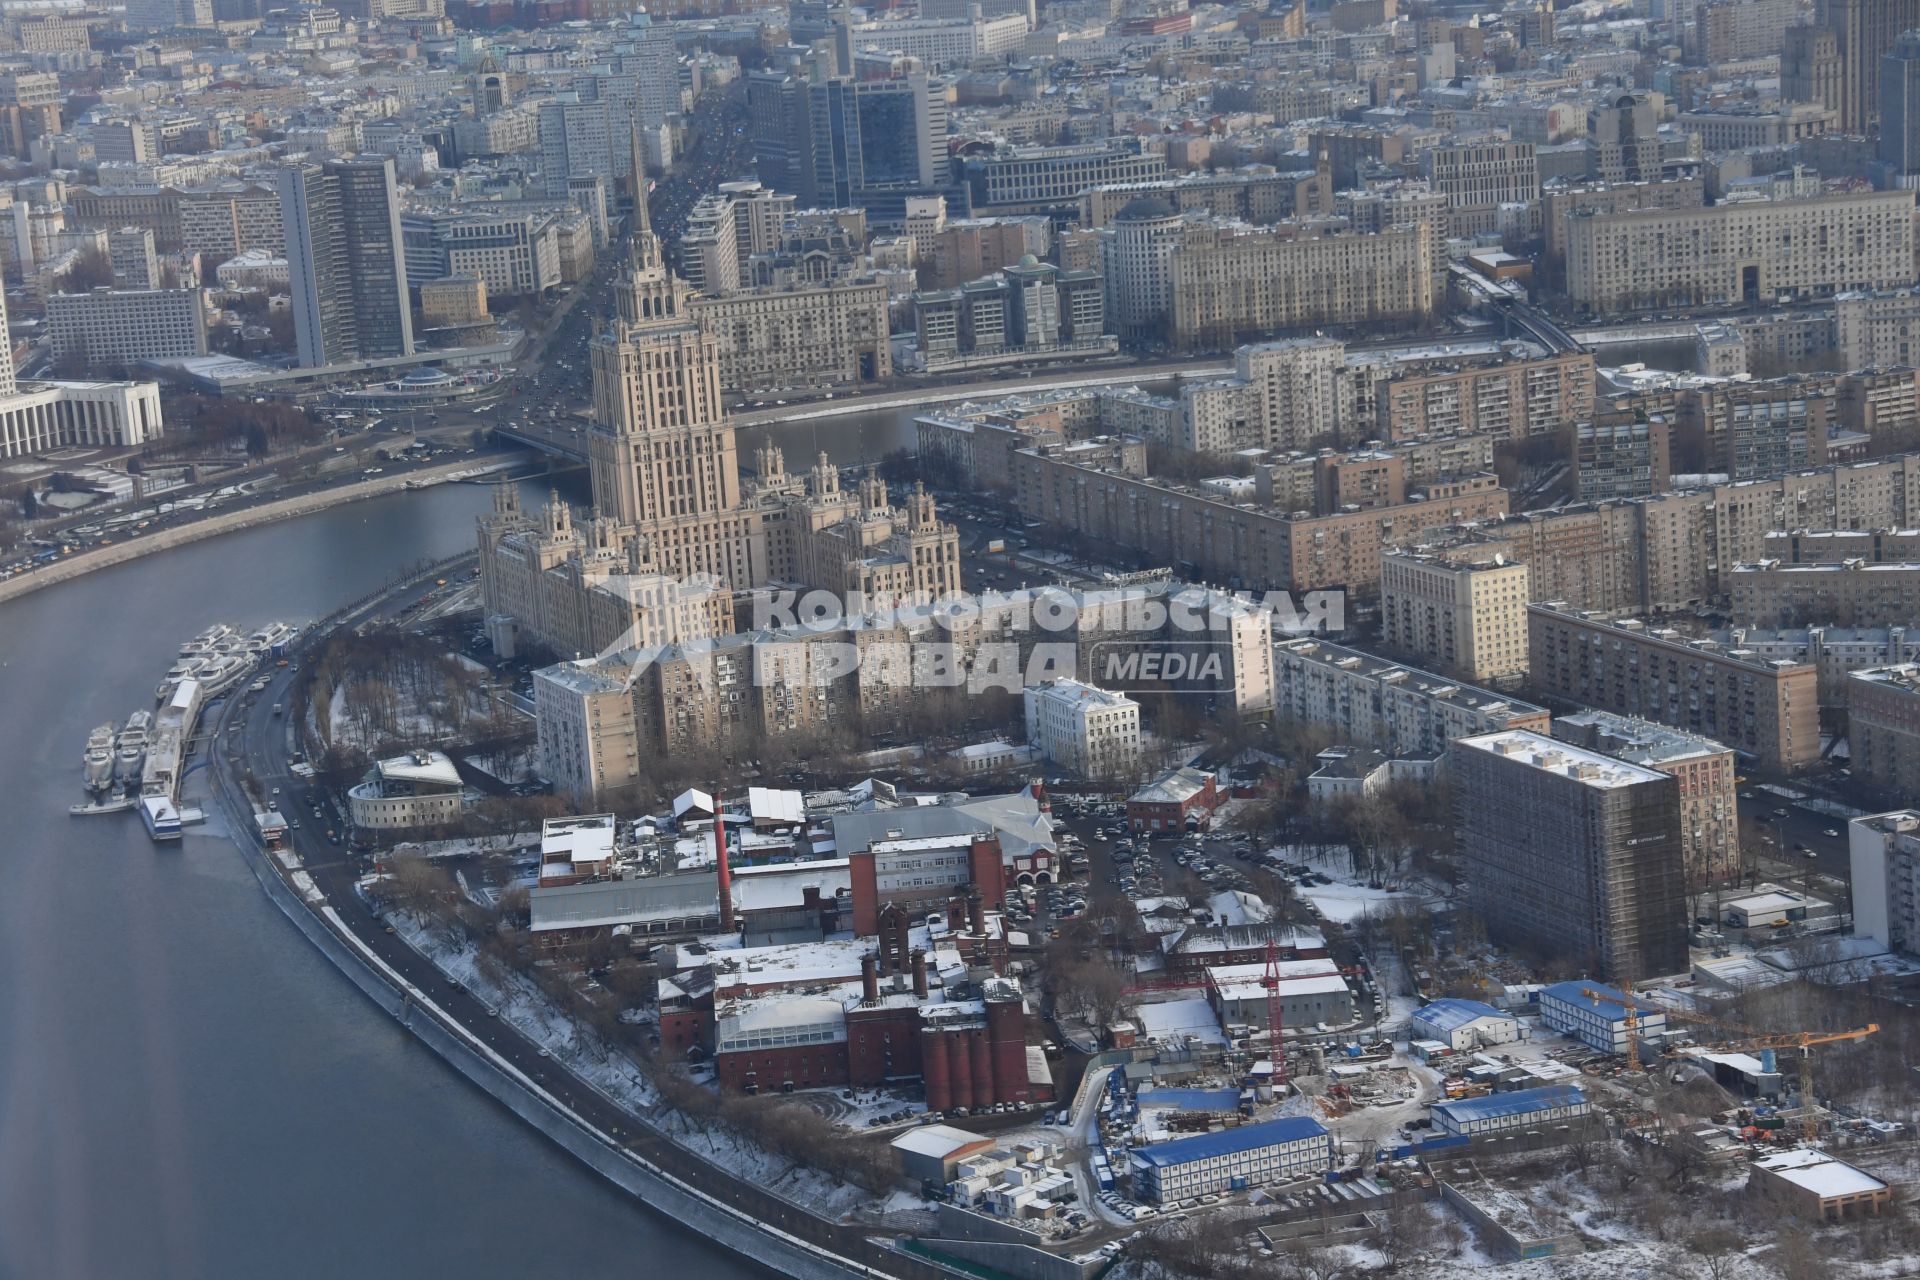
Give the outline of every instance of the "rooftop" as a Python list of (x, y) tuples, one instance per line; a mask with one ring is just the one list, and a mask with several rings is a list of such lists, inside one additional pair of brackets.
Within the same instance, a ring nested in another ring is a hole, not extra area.
[(1447, 1031), (1455, 1030), (1483, 1018), (1512, 1019), (1512, 1014), (1481, 1002), (1458, 998), (1442, 998), (1415, 1011), (1412, 1017), (1425, 1026)]
[(1519, 761), (1541, 770), (1600, 789), (1610, 789), (1663, 780), (1667, 775), (1614, 757), (1572, 746), (1529, 730), (1509, 730), (1455, 741), (1454, 748), (1480, 751)]
[(541, 848), (543, 862), (568, 861), (575, 863), (607, 861), (614, 855), (617, 819), (611, 813), (550, 819), (543, 822)]
[(1282, 640), (1276, 644), (1276, 658), (1291, 657), (1360, 674), (1406, 687), (1436, 700), (1488, 713), (1506, 711), (1516, 716), (1547, 715), (1546, 709), (1486, 689), (1464, 684), (1357, 650), (1315, 639)]
[(1884, 1190), (1888, 1187), (1883, 1181), (1822, 1151), (1810, 1148), (1800, 1148), (1764, 1156), (1755, 1162), (1757, 1166), (1823, 1198), (1863, 1194)]
[(378, 762), (376, 766), (383, 780), (431, 784), (456, 788), (462, 784), (452, 759), (438, 751), (416, 751)]
[(1325, 1137), (1328, 1131), (1318, 1122), (1309, 1117), (1285, 1117), (1134, 1150), (1132, 1154), (1136, 1162), (1156, 1168), (1164, 1168), (1308, 1139)]
[(1556, 1107), (1578, 1106), (1587, 1100), (1581, 1089), (1568, 1085), (1552, 1085), (1533, 1089), (1513, 1091), (1434, 1104), (1431, 1109), (1433, 1113), (1446, 1115), (1457, 1123), (1526, 1114)]

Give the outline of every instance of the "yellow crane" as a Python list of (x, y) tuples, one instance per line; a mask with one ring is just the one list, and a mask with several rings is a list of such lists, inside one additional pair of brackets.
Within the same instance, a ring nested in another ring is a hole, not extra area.
[(1580, 994), (1592, 1000), (1621, 1006), (1625, 1012), (1625, 1027), (1628, 1043), (1629, 1070), (1642, 1071), (1639, 1050), (1639, 1016), (1642, 1011), (1659, 1013), (1673, 1019), (1701, 1024), (1728, 1032), (1734, 1038), (1722, 1043), (1696, 1046), (1710, 1052), (1770, 1052), (1781, 1049), (1799, 1049), (1801, 1056), (1801, 1077), (1803, 1136), (1811, 1143), (1816, 1129), (1812, 1107), (1811, 1048), (1818, 1045), (1863, 1039), (1881, 1030), (1876, 1022), (1863, 1027), (1839, 1031), (1763, 1032), (1691, 1010), (1645, 1001), (1594, 988), (1583, 988)]

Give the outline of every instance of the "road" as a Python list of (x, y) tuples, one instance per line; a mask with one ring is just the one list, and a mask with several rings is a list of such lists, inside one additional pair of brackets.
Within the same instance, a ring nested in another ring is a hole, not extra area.
[[(217, 703), (203, 750), (211, 751), (213, 797), (239, 842), (256, 841), (240, 772), (250, 768), (259, 786), (282, 804), (287, 817), (300, 824), (288, 831), (288, 844), (347, 928), (375, 955), (497, 1055), (588, 1124), (618, 1139), (622, 1149), (762, 1222), (889, 1274), (913, 1280), (936, 1280), (942, 1273), (872, 1241), (869, 1228), (830, 1222), (696, 1158), (576, 1076), (496, 1014), (482, 998), (450, 980), (391, 931), (362, 898), (355, 885), (366, 867), (346, 846), (342, 797), (331, 795), (295, 776), (289, 763), (291, 718), (273, 713), (275, 705), (292, 706), (295, 681), (318, 635), (303, 634), (285, 667), (267, 668), (268, 685), (255, 695), (242, 688)], [(342, 625), (397, 618), (435, 588), (431, 577), (346, 617)], [(323, 816), (312, 816), (316, 801)]]

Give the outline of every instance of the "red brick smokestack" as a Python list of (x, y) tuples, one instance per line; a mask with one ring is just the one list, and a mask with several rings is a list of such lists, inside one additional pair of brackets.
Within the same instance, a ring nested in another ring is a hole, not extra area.
[(917, 998), (923, 1001), (929, 997), (929, 984), (926, 952), (922, 949), (916, 948), (912, 954), (913, 989)]
[(879, 993), (878, 982), (878, 960), (877, 955), (870, 953), (862, 957), (861, 970), (864, 1000), (868, 1003), (878, 1002)]
[(736, 932), (734, 907), (731, 895), (730, 872), (721, 798), (717, 790), (713, 797), (714, 809), (714, 824), (721, 931), (730, 934)]
[(967, 902), (969, 916), (970, 932), (975, 935), (984, 936), (986, 932), (984, 899), (977, 887), (969, 891)]

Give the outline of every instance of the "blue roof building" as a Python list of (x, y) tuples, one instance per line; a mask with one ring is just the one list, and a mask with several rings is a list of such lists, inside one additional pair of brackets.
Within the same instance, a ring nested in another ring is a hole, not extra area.
[(1515, 1015), (1478, 1001), (1443, 997), (1414, 1012), (1410, 1019), (1412, 1038), (1439, 1041), (1455, 1052), (1463, 1052), (1486, 1046), (1513, 1042), (1524, 1038), (1524, 1029)]
[[(1541, 989), (1539, 996), (1542, 1023), (1552, 1030), (1571, 1036), (1601, 1051), (1625, 1055), (1627, 1051), (1627, 1005), (1632, 1004), (1637, 1011), (1638, 1033), (1642, 1039), (1666, 1030), (1666, 1015), (1649, 1001), (1628, 995), (1617, 988), (1593, 981), (1574, 980), (1550, 985)], [(1598, 1000), (1583, 993), (1589, 989), (1607, 998)]]
[(1329, 1169), (1334, 1163), (1333, 1141), (1327, 1130), (1311, 1117), (1285, 1117), (1143, 1148), (1132, 1152), (1137, 1197), (1161, 1205), (1202, 1194), (1259, 1186)]
[(1570, 1085), (1555, 1085), (1433, 1104), (1431, 1113), (1435, 1128), (1448, 1133), (1465, 1136), (1567, 1123), (1590, 1114), (1592, 1109), (1582, 1090)]

